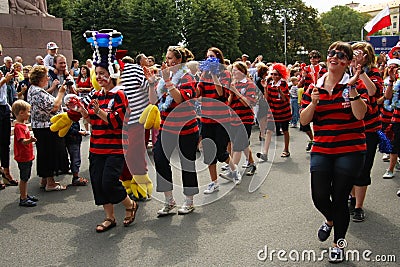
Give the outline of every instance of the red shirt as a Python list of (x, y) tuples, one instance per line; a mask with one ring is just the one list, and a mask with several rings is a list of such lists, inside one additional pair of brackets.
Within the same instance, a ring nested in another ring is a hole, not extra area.
[[(272, 82), (268, 83), (265, 94), (267, 94), (266, 100), (273, 115), (273, 119), (277, 122), (283, 122), (290, 121), (292, 117), (290, 105), (290, 99), (288, 85), (285, 80), (281, 79), (275, 85), (272, 80)], [(281, 90), (285, 97), (285, 100), (278, 91)]]
[(87, 77), (85, 81), (83, 83), (81, 76), (79, 76), (76, 82), (76, 87), (79, 88), (91, 88), (92, 86), (91, 82), (90, 77)]
[(201, 122), (208, 124), (222, 123), (227, 123), (230, 121), (229, 110), (229, 106), (227, 106), (227, 94), (230, 83), (231, 77), (230, 73), (227, 71), (223, 71), (218, 78), (222, 87), (223, 93), (222, 97), (218, 95), (214, 82), (211, 75), (203, 75), (200, 80), (197, 86), (199, 93), (198, 97), (202, 97), (201, 102)]
[[(324, 89), (319, 89), (320, 99), (318, 105), (316, 106), (313, 118), (314, 142), (311, 152), (323, 154), (343, 154), (353, 152), (357, 152), (366, 151), (366, 141), (364, 124), (364, 120), (357, 120), (352, 113), (350, 101), (348, 98), (348, 88), (347, 84), (349, 79), (349, 74), (344, 74), (342, 80), (334, 88), (331, 95)], [(361, 94), (361, 98), (368, 104), (368, 94), (364, 84), (360, 79), (357, 85), (357, 91)], [(311, 103), (311, 94), (313, 89), (311, 85), (308, 90), (303, 94), (302, 105), (303, 110)], [(318, 80), (317, 87), (323, 88), (324, 77)]]
[[(238, 116), (243, 124), (248, 124), (252, 125), (254, 122), (254, 114), (252, 108), (257, 102), (257, 89), (255, 84), (251, 81), (246, 78), (234, 84), (239, 93), (245, 97), (249, 101), (251, 106), (247, 106), (241, 102), (236, 94), (231, 93), (232, 97), (232, 102), (231, 100), (230, 106), (235, 112)], [(233, 118), (231, 122), (233, 126), (237, 126), (241, 124), (237, 119)]]
[(95, 92), (91, 99), (97, 99), (101, 109), (107, 112), (107, 122), (103, 121), (100, 117), (95, 114), (92, 103), (89, 104), (88, 111), (90, 118), (90, 122), (92, 126), (92, 131), (90, 139), (90, 152), (96, 154), (123, 154), (126, 149), (128, 140), (127, 139), (127, 132), (123, 127), (129, 117), (129, 113), (128, 100), (123, 90), (118, 85), (105, 94), (103, 90)]
[[(179, 104), (174, 101), (173, 100), (169, 107), (165, 111), (161, 111), (161, 121), (160, 130), (180, 135), (187, 135), (195, 133), (199, 130), (196, 118), (196, 115), (193, 102), (189, 100), (195, 97), (195, 86), (196, 82), (194, 78), (190, 73), (185, 73), (179, 82), (176, 87), (180, 92), (183, 99), (183, 102)], [(166, 98), (167, 94), (163, 94), (163, 98)]]
[(376, 87), (376, 92), (374, 96), (369, 96), (369, 99), (370, 107), (367, 112), (364, 119), (365, 129), (366, 132), (375, 132), (381, 129), (381, 123), (379, 115), (379, 108), (377, 103), (377, 99), (381, 97), (383, 94), (383, 81), (377, 68), (372, 68), (367, 74)]
[(26, 124), (16, 122), (14, 129), (14, 159), (18, 162), (28, 162), (33, 160), (34, 159), (33, 144), (31, 143), (26, 145), (22, 143), (23, 139), (30, 139), (31, 135), (29, 129)]

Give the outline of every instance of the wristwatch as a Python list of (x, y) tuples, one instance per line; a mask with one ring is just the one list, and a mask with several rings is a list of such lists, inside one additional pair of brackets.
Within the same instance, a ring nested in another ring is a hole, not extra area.
[(351, 101), (354, 101), (360, 99), (361, 95), (359, 94), (354, 97), (349, 97), (350, 102)]

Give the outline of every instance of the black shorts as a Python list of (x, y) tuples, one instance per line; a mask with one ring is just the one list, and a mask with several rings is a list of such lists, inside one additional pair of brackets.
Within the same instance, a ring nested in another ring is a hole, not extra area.
[(243, 151), (248, 147), (250, 143), (249, 138), (250, 140), (252, 125), (250, 124), (242, 124), (238, 126), (233, 126), (230, 134), (231, 140), (233, 144), (232, 149), (236, 152)]
[(227, 151), (227, 147), (229, 140), (228, 131), (229, 133), (229, 126), (216, 123), (217, 124), (203, 124), (201, 131), (202, 142), (204, 157), (204, 163), (208, 165), (216, 164), (218, 159), (219, 162), (224, 162), (228, 159), (229, 155)]
[(310, 124), (304, 125), (304, 127), (301, 123), (300, 125), (300, 131), (304, 132), (308, 132), (311, 131), (311, 128)]
[(357, 177), (354, 181), (354, 185), (359, 186), (367, 186), (371, 184), (371, 171), (374, 161), (377, 148), (379, 141), (379, 137), (377, 133), (375, 132), (366, 132), (366, 139), (367, 151), (365, 161), (360, 176)]

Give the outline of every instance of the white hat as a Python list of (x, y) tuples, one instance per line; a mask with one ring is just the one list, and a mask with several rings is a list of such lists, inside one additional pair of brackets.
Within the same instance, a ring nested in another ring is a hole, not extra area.
[(249, 58), (250, 57), (246, 54), (244, 54), (240, 57), (245, 57)]
[(387, 62), (388, 67), (390, 64), (395, 64), (399, 66), (400, 66), (400, 59), (398, 59), (392, 58), (394, 59), (389, 59)]
[(47, 43), (47, 49), (50, 50), (59, 48), (55, 42), (51, 42)]

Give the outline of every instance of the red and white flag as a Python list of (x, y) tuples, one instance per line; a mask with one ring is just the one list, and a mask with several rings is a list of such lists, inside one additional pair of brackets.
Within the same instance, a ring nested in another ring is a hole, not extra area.
[(391, 26), (391, 20), (389, 6), (386, 6), (382, 11), (378, 13), (375, 17), (364, 26), (364, 29), (368, 32), (367, 36), (371, 35), (376, 32), (386, 27)]

